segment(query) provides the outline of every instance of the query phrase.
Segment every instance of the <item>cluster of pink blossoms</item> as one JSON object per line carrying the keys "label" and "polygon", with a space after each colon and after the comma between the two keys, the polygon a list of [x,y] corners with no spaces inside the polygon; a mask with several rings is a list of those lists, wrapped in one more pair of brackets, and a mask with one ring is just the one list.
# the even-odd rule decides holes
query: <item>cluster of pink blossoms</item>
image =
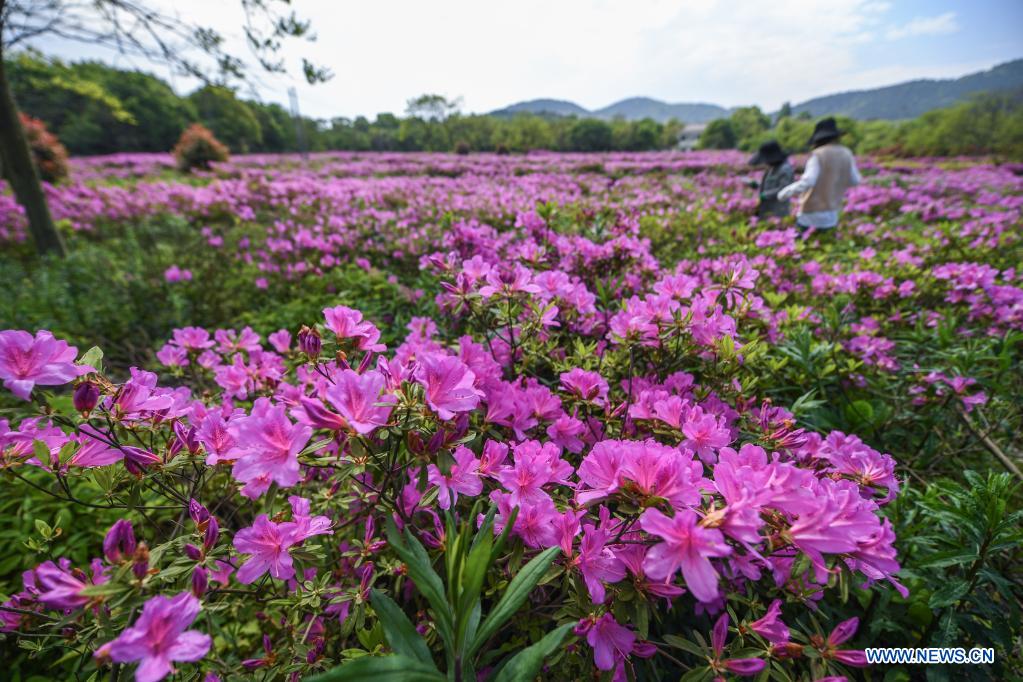
{"label": "cluster of pink blossoms", "polygon": [[[454,509],[463,500],[487,496],[499,510],[494,532],[500,532],[513,508],[518,508],[512,532],[528,551],[560,546],[566,571],[580,575],[597,614],[578,629],[594,647],[596,666],[622,674],[629,655],[647,656],[651,649],[605,610],[619,585],[631,584],[650,600],[676,600],[688,592],[705,611],[720,612],[726,591],[760,583],[802,600],[820,600],[831,576],[844,566],[870,581],[891,581],[901,592],[891,526],[877,512],[899,490],[892,459],[837,431],[824,438],[791,427],[791,416],[778,408],[738,409],[699,389],[690,374],[634,377],[630,382],[631,406],[611,401],[611,385],[599,372],[577,368],[562,374],[556,390],[529,380],[506,381],[500,369],[512,359],[464,336],[453,351],[435,340],[436,327],[423,319],[412,322],[408,337],[390,359],[380,354],[379,332],[353,310],[327,309],[324,320],[339,346],[364,355],[356,368],[342,357],[286,369],[301,353],[281,332],[266,350],[255,333],[180,329],[161,354],[176,368],[194,361],[218,384],[225,366],[278,367],[275,375],[250,374],[246,389],[263,393],[246,410],[232,404],[238,393],[226,386],[220,406],[193,399],[187,388],[160,388],[153,373],[133,369],[129,380],[84,409],[99,409],[124,427],[168,425],[174,440],[164,455],[120,443],[106,430],[85,422],[74,435],[34,418],[0,435],[0,445],[8,462],[31,453],[16,443],[46,441],[52,461],[21,460],[47,469],[123,465],[137,475],[160,467],[182,452],[201,457],[210,468],[228,468],[242,495],[257,500],[272,486],[298,490],[319,476],[299,460],[316,431],[334,434],[315,454],[349,460],[348,439],[373,443],[378,429],[395,426],[396,412],[409,410],[411,399],[441,427],[431,441],[414,447],[432,453],[452,449],[450,465],[429,464],[423,489],[418,468],[408,469],[401,499],[404,520],[426,517],[440,536],[442,523],[428,501],[435,493],[439,509]],[[266,574],[286,582],[295,578],[291,550],[343,520],[330,513],[313,515],[308,500],[292,495],[291,521],[282,522],[260,514],[249,527],[233,529],[236,558],[222,557],[197,570],[200,596],[210,578],[249,584]],[[148,657],[136,642],[136,630],[159,620],[168,600],[157,596],[135,626],[97,654],[115,660],[143,660],[146,673],[169,670],[170,661],[200,656],[200,637],[180,630],[191,620],[183,617],[164,627],[189,641]],[[93,578],[45,563],[34,572],[16,603],[65,608],[86,607],[85,585],[104,579],[104,569],[95,567]],[[508,440],[485,439],[478,451],[459,442],[471,418],[503,433]],[[740,430],[755,428],[787,447],[777,452],[738,441]],[[60,350],[66,382],[91,370],[73,364],[75,349]],[[627,419],[628,437],[607,438],[604,431],[615,413]],[[377,574],[371,562],[357,570],[363,591]],[[801,555],[810,561],[806,574],[791,574]],[[188,551],[201,564],[213,546]],[[70,443],[75,453],[60,464],[56,455]],[[757,666],[731,662],[733,672]],[[42,334],[42,347],[55,342]]]}

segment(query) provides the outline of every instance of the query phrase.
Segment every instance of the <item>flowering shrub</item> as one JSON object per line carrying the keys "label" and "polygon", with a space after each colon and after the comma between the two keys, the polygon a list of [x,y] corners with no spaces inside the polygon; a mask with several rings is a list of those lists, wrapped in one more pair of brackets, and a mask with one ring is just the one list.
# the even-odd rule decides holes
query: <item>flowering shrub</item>
{"label": "flowering shrub", "polygon": [[[177,509],[194,523],[169,531],[146,525],[145,516],[113,524],[89,576],[67,563],[45,563],[27,575],[7,629],[45,630],[54,610],[72,618],[98,664],[140,661],[137,679],[161,679],[176,661],[202,660],[211,635],[189,630],[204,598],[219,606],[253,592],[228,585],[278,585],[280,605],[321,604],[307,613],[281,611],[279,642],[259,665],[304,663],[316,670],[353,654],[336,643],[354,635],[370,615],[364,596],[373,588],[413,607],[422,632],[439,636],[445,650],[451,647],[446,614],[429,593],[430,574],[407,581],[378,530],[397,526],[417,549],[405,562],[457,552],[453,523],[476,527],[481,508],[493,508],[480,530],[504,539],[509,553],[490,553],[490,561],[470,561],[480,601],[501,597],[500,580],[538,551],[550,557],[542,576],[544,600],[588,642],[596,669],[623,672],[634,658],[655,655],[655,629],[626,627],[641,614],[648,624],[662,600],[696,613],[720,613],[733,593],[773,598],[776,619],[781,599],[814,603],[845,581],[888,582],[901,592],[892,528],[877,512],[899,490],[892,459],[837,431],[823,438],[796,428],[788,411],[742,398],[741,387],[700,383],[687,371],[663,372],[648,354],[671,348],[699,371],[709,362],[735,361],[719,351],[735,348],[736,326],[729,313],[748,304],[742,290],[665,298],[666,316],[609,324],[610,345],[589,358],[602,370],[565,370],[515,341],[528,330],[581,338],[595,335],[596,322],[549,314],[549,289],[540,276],[495,267],[469,285],[465,268],[457,271],[464,288],[448,303],[475,312],[483,333],[446,344],[429,321],[415,321],[405,342],[388,355],[376,327],[350,307],[327,308],[319,329],[306,328],[294,346],[286,330],[274,335],[269,349],[252,330],[208,332],[200,328],[179,329],[161,353],[162,362],[183,370],[197,364],[192,387],[162,388],[155,374],[137,368],[119,385],[100,372],[97,349],[75,362],[76,351],[46,333],[2,332],[4,384],[27,400],[37,386],[78,381],[72,411],[5,427],[4,463],[13,471],[34,466],[72,490],[103,471],[106,501],[127,511]],[[757,656],[727,661],[717,639],[713,667],[755,674],[786,651],[790,637],[764,639]],[[528,629],[514,628],[478,640],[479,658],[459,659],[468,670],[485,669],[500,641],[529,645]],[[826,667],[857,663],[856,656],[821,650]],[[112,626],[140,606],[142,614],[123,632]],[[711,317],[697,327],[693,310],[713,305]],[[767,617],[755,600],[744,610],[752,621]],[[154,504],[118,503],[149,490]],[[562,660],[566,673],[588,667],[576,658]],[[279,490],[288,495],[290,510],[274,506]],[[365,635],[362,644],[372,649],[384,641]],[[547,364],[549,372],[517,370]],[[486,326],[489,314],[505,322]]]}
{"label": "flowering shrub", "polygon": [[223,162],[228,160],[228,148],[218,141],[210,130],[200,124],[196,123],[188,127],[182,134],[172,153],[176,160],[178,169],[185,172],[195,169],[208,170],[212,162]]}
{"label": "flowering shrub", "polygon": [[[311,169],[248,173],[244,157],[208,185],[147,187],[124,213],[63,205],[89,239],[108,239],[136,216],[175,212],[193,223],[201,248],[173,250],[146,276],[160,303],[191,300],[193,318],[169,328],[146,362],[126,367],[114,347],[77,352],[60,332],[0,331],[0,378],[7,390],[0,427],[0,469],[30,508],[6,512],[30,553],[5,568],[28,570],[6,585],[0,620],[15,653],[39,661],[66,647],[76,652],[60,665],[76,673],[219,679],[239,677],[353,679],[416,674],[419,679],[709,679],[765,675],[773,679],[858,678],[870,643],[996,645],[1009,672],[1016,631],[994,616],[1018,614],[1019,492],[1004,477],[961,474],[967,467],[1001,467],[988,446],[1021,422],[1015,401],[1021,330],[1017,179],[986,166],[943,178],[877,169],[874,182],[854,192],[841,239],[803,242],[784,224],[748,225],[732,217],[750,204],[727,173],[729,157],[654,155],[495,157],[473,155],[326,160]],[[230,281],[229,298],[268,309],[264,317],[202,308]],[[957,474],[968,484],[920,484],[942,473]]]}
{"label": "flowering shrub", "polygon": [[47,130],[45,123],[38,119],[30,117],[22,113],[20,117],[22,126],[29,144],[40,178],[47,182],[56,183],[67,178],[69,174],[69,162],[67,150],[54,134]]}

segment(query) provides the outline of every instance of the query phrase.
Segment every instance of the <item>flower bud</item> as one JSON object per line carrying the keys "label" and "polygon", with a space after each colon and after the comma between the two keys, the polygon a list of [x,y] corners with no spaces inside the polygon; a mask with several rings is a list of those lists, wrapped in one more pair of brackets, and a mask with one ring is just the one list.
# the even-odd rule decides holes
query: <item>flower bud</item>
{"label": "flower bud", "polygon": [[304,353],[312,360],[317,359],[320,355],[322,347],[322,342],[319,332],[315,329],[304,326],[300,330],[297,337],[299,349]]}
{"label": "flower bud", "polygon": [[409,450],[416,455],[420,455],[426,453],[426,447],[420,434],[415,431],[409,431],[406,435],[406,440]]}
{"label": "flower bud", "polygon": [[86,380],[81,382],[75,387],[72,398],[74,408],[86,417],[96,406],[98,402],[100,394],[98,386],[90,381]]}
{"label": "flower bud", "polygon": [[208,577],[206,569],[200,566],[198,566],[193,570],[191,582],[191,589],[192,593],[195,597],[200,598],[204,595],[208,587]]}
{"label": "flower bud", "polygon": [[140,476],[148,467],[161,462],[160,456],[133,446],[121,446],[121,450],[124,456],[124,464],[126,469],[135,476]]}
{"label": "flower bud", "polygon": [[131,522],[125,519],[120,519],[110,528],[103,541],[103,550],[107,561],[113,564],[119,563],[134,555],[136,548],[136,541]]}
{"label": "flower bud", "polygon": [[210,514],[207,508],[197,500],[193,498],[189,500],[188,508],[189,514],[194,523],[202,529],[203,523],[210,518]]}
{"label": "flower bud", "polygon": [[149,554],[148,547],[144,542],[138,544],[133,559],[132,571],[136,578],[140,580],[144,578],[148,573],[149,567]]}
{"label": "flower bud", "polygon": [[196,454],[199,450],[200,444],[196,436],[196,431],[195,427],[187,427],[180,421],[173,422],[173,430],[175,434],[177,442],[183,447],[187,449],[190,454]]}
{"label": "flower bud", "polygon": [[184,546],[184,551],[187,557],[193,561],[200,561],[202,558],[202,551],[197,547],[190,543]]}
{"label": "flower bud", "polygon": [[204,551],[207,552],[211,550],[217,543],[219,536],[219,525],[215,517],[210,517],[208,525],[205,531],[203,543]]}

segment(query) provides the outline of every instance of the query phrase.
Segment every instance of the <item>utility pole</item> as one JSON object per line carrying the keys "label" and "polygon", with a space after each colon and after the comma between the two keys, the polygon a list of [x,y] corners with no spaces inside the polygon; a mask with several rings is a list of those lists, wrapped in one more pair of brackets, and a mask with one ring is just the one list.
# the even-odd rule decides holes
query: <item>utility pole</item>
{"label": "utility pole", "polygon": [[299,108],[297,92],[294,87],[289,87],[289,94],[290,106],[295,128],[297,145],[304,161],[308,161],[308,151],[306,141],[306,134],[305,127],[301,118]]}

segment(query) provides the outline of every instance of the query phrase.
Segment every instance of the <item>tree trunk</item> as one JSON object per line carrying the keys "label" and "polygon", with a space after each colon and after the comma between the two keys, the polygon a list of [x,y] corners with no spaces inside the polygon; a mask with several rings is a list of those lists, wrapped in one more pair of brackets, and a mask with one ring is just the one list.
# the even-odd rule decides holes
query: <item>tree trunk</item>
{"label": "tree trunk", "polygon": [[18,202],[25,210],[31,235],[40,254],[50,253],[60,256],[66,255],[63,241],[51,217],[43,190],[8,82],[3,61],[3,51],[0,47],[0,166],[5,178],[11,186]]}

